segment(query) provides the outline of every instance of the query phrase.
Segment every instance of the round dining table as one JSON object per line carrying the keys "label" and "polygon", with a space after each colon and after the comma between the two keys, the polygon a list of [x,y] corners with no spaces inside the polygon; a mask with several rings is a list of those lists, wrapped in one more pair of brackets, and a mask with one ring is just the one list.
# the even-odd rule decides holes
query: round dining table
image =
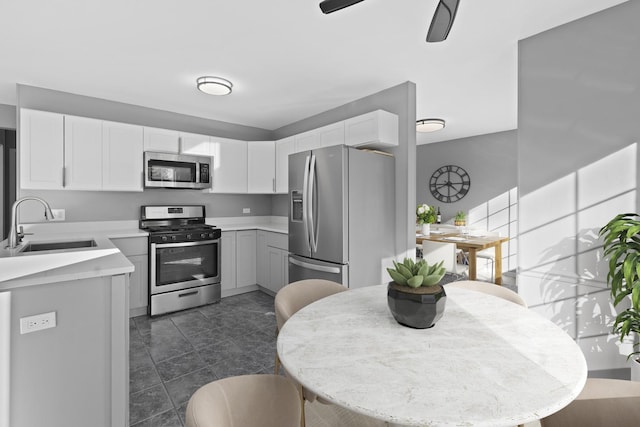
{"label": "round dining table", "polygon": [[536,420],[559,410],[570,403],[584,387],[587,375],[586,361],[579,347],[564,331],[547,319],[524,307],[485,293],[445,286],[447,299],[443,317],[430,329],[414,329],[397,324],[388,309],[386,284],[349,290],[324,298],[305,307],[292,316],[280,330],[277,341],[277,352],[287,374],[309,391],[326,401],[393,425],[420,426],[512,426]]}

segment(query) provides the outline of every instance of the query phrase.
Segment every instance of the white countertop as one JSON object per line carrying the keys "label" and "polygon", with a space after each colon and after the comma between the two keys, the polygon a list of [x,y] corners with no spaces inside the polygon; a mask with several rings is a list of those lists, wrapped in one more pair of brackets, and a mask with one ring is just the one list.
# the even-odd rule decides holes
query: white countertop
{"label": "white countertop", "polygon": [[278,335],[277,351],[287,373],[311,392],[335,404],[366,415],[395,424],[414,426],[512,426],[536,420],[557,411],[572,401],[582,389],[586,380],[587,368],[583,354],[575,342],[556,325],[536,313],[521,306],[490,295],[463,289],[445,287],[447,298],[444,315],[431,329],[413,329],[399,325],[388,310],[386,285],[354,289],[333,295],[311,304],[300,310],[287,321]]}
{"label": "white countertop", "polygon": [[[21,253],[17,250],[12,251],[5,249],[7,241],[0,242],[0,291],[17,287],[56,282],[73,279],[120,274],[133,271],[133,266],[119,251],[109,239],[147,237],[148,233],[138,228],[138,220],[126,221],[51,222],[24,224],[24,231],[29,234],[24,237],[24,243],[48,241],[70,241],[84,239],[95,239],[97,247],[59,252]],[[248,216],[242,217],[207,218],[205,223],[219,227],[224,231],[232,231],[256,229],[287,234],[287,218],[270,216],[262,217]]]}

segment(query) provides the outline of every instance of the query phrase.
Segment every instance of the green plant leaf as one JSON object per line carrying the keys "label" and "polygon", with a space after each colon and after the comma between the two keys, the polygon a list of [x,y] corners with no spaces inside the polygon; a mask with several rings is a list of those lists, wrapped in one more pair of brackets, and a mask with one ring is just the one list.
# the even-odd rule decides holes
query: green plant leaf
{"label": "green plant leaf", "polygon": [[422,286],[431,286],[435,285],[440,282],[441,278],[443,277],[436,274],[432,274],[434,275],[425,276],[423,280],[422,278],[421,284],[422,282]]}
{"label": "green plant leaf", "polygon": [[397,269],[398,272],[404,276],[407,280],[414,276],[413,275],[409,268],[402,264],[398,264]]}
{"label": "green plant leaf", "polygon": [[419,275],[417,276],[415,276],[407,280],[407,285],[413,288],[417,288],[421,286],[423,282],[423,276]]}
{"label": "green plant leaf", "polygon": [[392,279],[397,283],[401,285],[406,285],[407,283],[407,279],[401,274],[394,270],[390,268],[387,268],[387,270]]}

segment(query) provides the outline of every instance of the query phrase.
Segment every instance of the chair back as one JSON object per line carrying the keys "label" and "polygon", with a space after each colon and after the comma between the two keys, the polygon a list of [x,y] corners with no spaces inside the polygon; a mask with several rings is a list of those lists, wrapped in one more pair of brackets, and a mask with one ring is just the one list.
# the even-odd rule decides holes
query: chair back
{"label": "chair back", "polygon": [[274,303],[275,307],[275,312],[278,331],[290,317],[303,307],[323,298],[330,295],[347,290],[343,285],[332,281],[321,279],[306,279],[291,283],[280,289],[276,295]]}
{"label": "chair back", "polygon": [[527,308],[527,305],[520,295],[513,291],[502,286],[480,281],[459,281],[450,283],[445,286],[452,287],[456,287],[481,292],[502,298],[503,299],[513,302]]}
{"label": "chair back", "polygon": [[464,267],[457,265],[457,251],[455,243],[438,242],[427,240],[422,240],[422,246],[423,258],[429,265],[443,261],[444,261],[443,265],[447,271],[456,274],[460,274],[464,271]]}
{"label": "chair back", "polygon": [[193,394],[188,403],[185,415],[185,427],[300,427],[302,411],[299,393],[295,386],[289,379],[278,375],[261,374],[230,377],[209,383],[201,387]]}

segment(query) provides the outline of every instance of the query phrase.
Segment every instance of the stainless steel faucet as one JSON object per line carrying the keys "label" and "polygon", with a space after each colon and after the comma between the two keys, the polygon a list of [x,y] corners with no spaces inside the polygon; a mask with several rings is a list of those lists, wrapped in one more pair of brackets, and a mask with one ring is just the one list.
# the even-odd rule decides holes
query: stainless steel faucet
{"label": "stainless steel faucet", "polygon": [[32,200],[37,201],[44,205],[45,209],[45,217],[48,221],[54,219],[54,217],[49,204],[44,200],[38,197],[28,196],[15,201],[12,206],[11,225],[9,234],[8,239],[8,249],[12,249],[17,247],[21,240],[24,235],[22,232],[18,232],[16,220],[18,206],[23,202],[28,200]]}

